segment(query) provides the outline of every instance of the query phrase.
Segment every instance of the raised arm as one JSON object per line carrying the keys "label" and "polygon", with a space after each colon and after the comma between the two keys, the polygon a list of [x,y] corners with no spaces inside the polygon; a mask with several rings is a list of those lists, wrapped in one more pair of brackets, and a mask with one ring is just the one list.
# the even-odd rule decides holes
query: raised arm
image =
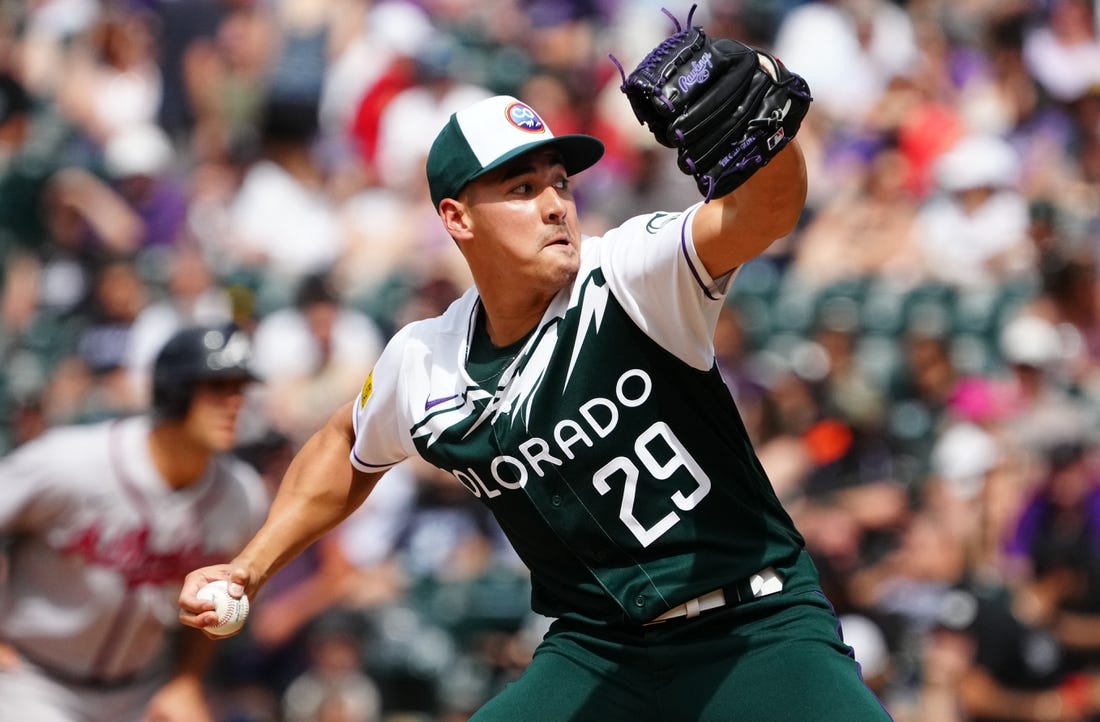
{"label": "raised arm", "polygon": [[179,600],[181,623],[201,629],[217,621],[211,602],[199,600],[195,594],[209,581],[229,579],[231,594],[247,593],[252,598],[269,578],[325,533],[342,521],[362,504],[383,474],[367,474],[355,469],[348,460],[354,439],[350,402],[337,410],[323,427],[310,438],[290,463],[271,506],[265,523],[235,559],[227,563],[197,569],[186,576]]}
{"label": "raised arm", "polygon": [[807,185],[805,161],[794,139],[813,101],[806,80],[767,52],[728,38],[711,39],[700,27],[692,26],[693,6],[684,26],[674,19],[677,31],[647,54],[629,76],[624,71],[622,88],[637,118],[646,125],[658,143],[676,150],[679,169],[694,178],[705,203],[695,216],[692,228],[696,250],[713,278],[720,277],[763,251],[769,244],[793,230],[806,200]]}
{"label": "raised arm", "polygon": [[704,265],[713,278],[717,278],[757,256],[776,240],[790,233],[795,227],[803,209],[807,193],[806,167],[802,152],[796,141],[792,141],[767,165],[759,170],[742,185],[729,194],[703,205],[693,219],[692,230],[696,249]]}

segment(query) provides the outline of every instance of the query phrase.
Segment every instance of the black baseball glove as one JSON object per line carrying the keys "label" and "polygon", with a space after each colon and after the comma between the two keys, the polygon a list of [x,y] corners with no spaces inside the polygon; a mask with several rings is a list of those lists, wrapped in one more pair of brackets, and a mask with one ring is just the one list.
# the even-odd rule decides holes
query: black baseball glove
{"label": "black baseball glove", "polygon": [[678,31],[651,51],[628,76],[612,56],[623,77],[622,87],[639,121],[647,126],[659,143],[678,150],[678,165],[683,172],[694,177],[706,201],[730,193],[769,161],[795,137],[812,99],[807,83],[770,54],[729,39],[712,39],[690,22],[696,7],[692,6],[685,28],[665,9]]}

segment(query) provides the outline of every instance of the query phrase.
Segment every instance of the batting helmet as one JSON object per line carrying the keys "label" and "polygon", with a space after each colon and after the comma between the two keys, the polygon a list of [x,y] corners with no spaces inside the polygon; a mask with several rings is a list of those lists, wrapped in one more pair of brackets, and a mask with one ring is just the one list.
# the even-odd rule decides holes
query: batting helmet
{"label": "batting helmet", "polygon": [[196,382],[215,379],[257,379],[249,367],[251,344],[243,330],[233,324],[217,326],[199,326],[182,329],[172,336],[161,349],[154,362],[152,398],[154,411],[158,417],[167,419],[184,417],[188,411]]}

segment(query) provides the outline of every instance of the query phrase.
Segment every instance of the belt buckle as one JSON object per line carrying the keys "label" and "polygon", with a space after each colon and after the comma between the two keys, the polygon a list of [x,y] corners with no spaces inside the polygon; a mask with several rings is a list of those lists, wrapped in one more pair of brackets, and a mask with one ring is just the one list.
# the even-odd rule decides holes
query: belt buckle
{"label": "belt buckle", "polygon": [[749,587],[752,598],[759,598],[780,592],[784,587],[784,580],[774,567],[768,567],[749,577]]}

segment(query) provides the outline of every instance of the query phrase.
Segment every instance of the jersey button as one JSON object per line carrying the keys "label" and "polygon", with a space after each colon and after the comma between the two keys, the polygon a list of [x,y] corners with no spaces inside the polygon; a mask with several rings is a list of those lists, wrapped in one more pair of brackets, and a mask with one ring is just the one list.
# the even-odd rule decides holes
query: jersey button
{"label": "jersey button", "polygon": [[550,498],[551,504],[555,507],[560,507],[562,504],[562,496],[555,494]]}
{"label": "jersey button", "polygon": [[646,599],[645,595],[640,594],[635,597],[634,602],[635,605],[640,608],[644,607],[646,603]]}

